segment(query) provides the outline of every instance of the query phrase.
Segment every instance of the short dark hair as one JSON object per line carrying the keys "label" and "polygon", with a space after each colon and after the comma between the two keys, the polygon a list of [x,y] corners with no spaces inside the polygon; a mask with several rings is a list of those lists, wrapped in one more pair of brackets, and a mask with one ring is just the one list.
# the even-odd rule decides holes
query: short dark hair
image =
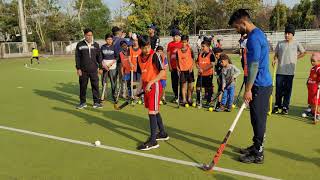
{"label": "short dark hair", "polygon": [[250,20],[251,19],[249,13],[248,14],[248,9],[239,9],[235,11],[231,16],[229,20],[228,24],[231,25],[235,22],[243,18],[246,18]]}
{"label": "short dark hair", "polygon": [[223,53],[223,54],[220,55],[220,59],[223,60],[227,60],[229,64],[232,64],[232,62],[229,56],[228,55]]}
{"label": "short dark hair", "polygon": [[120,42],[120,46],[123,46],[121,45],[126,44],[127,45],[128,44],[127,41],[123,40]]}
{"label": "short dark hair", "polygon": [[182,35],[181,37],[181,41],[185,40],[189,41],[189,36],[187,35]]}
{"label": "short dark hair", "polygon": [[205,46],[209,47],[211,46],[211,42],[205,40],[201,42],[201,45],[207,45]]}
{"label": "short dark hair", "polygon": [[144,47],[150,45],[151,45],[151,41],[149,36],[145,35],[141,36],[140,36],[138,40],[139,44],[140,47]]}
{"label": "short dark hair", "polygon": [[158,50],[164,51],[164,50],[163,46],[158,46],[156,49],[156,51],[160,51]]}
{"label": "short dark hair", "polygon": [[90,28],[86,28],[83,30],[84,34],[86,34],[90,32],[94,33],[92,32],[94,31]]}
{"label": "short dark hair", "polygon": [[115,37],[110,33],[107,33],[105,36],[105,39],[111,38]]}
{"label": "short dark hair", "polygon": [[121,28],[117,27],[119,26],[114,26],[113,28],[112,26],[112,31],[113,35],[116,35],[117,32],[121,31]]}
{"label": "short dark hair", "polygon": [[213,52],[216,53],[222,53],[224,51],[220,48],[217,47],[213,49]]}

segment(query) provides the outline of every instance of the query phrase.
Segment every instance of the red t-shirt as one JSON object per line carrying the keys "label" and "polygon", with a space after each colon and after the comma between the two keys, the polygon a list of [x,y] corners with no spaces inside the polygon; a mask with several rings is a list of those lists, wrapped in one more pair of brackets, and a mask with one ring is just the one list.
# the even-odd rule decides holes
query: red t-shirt
{"label": "red t-shirt", "polygon": [[311,68],[310,73],[308,80],[308,85],[315,85],[317,88],[317,86],[320,81],[320,65],[316,66],[315,66]]}
{"label": "red t-shirt", "polygon": [[177,69],[177,63],[176,56],[177,50],[182,48],[182,44],[181,41],[177,42],[171,41],[173,42],[170,42],[167,46],[167,53],[170,53],[171,57],[168,58],[170,58],[170,62],[172,69]]}

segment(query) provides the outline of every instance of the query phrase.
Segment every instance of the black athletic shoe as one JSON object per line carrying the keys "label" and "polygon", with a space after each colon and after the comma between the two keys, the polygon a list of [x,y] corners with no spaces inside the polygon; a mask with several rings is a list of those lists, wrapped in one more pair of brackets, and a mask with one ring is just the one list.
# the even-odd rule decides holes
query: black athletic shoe
{"label": "black athletic shoe", "polygon": [[226,111],[224,112],[232,112],[232,108],[228,108],[224,110]]}
{"label": "black athletic shoe", "polygon": [[247,154],[251,153],[254,149],[254,148],[253,144],[252,146],[242,149],[239,150],[239,153],[242,154]]}
{"label": "black athletic shoe", "polygon": [[83,109],[87,107],[86,103],[81,103],[75,107],[77,108],[75,109]]}
{"label": "black athletic shoe", "polygon": [[93,106],[93,108],[102,108],[103,107],[101,103],[94,103]]}
{"label": "black athletic shoe", "polygon": [[161,135],[159,132],[156,137],[156,140],[159,141],[164,141],[169,140],[170,137],[167,135],[169,134]]}
{"label": "black athletic shoe", "polygon": [[249,163],[247,164],[251,163],[262,164],[264,163],[264,155],[257,155],[253,153],[248,153],[250,154],[245,154],[240,156],[239,161],[245,163]]}
{"label": "black athletic shoe", "polygon": [[288,115],[288,111],[289,112],[287,108],[284,107],[282,110],[282,114],[284,115]]}
{"label": "black athletic shoe", "polygon": [[274,107],[274,109],[272,111],[273,114],[280,114],[281,112],[279,108],[278,107]]}
{"label": "black athletic shoe", "polygon": [[145,151],[158,148],[159,146],[159,144],[155,141],[156,142],[151,142],[149,139],[148,141],[138,146],[137,149],[140,150]]}
{"label": "black athletic shoe", "polygon": [[171,103],[177,103],[178,98],[176,97],[174,97],[171,101]]}
{"label": "black athletic shoe", "polygon": [[167,103],[165,99],[163,97],[162,100],[163,105],[166,105]]}

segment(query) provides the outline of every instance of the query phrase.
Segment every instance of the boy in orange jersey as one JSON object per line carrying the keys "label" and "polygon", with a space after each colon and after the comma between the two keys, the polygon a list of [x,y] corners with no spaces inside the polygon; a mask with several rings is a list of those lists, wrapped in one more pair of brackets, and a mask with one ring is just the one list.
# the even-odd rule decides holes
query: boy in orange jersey
{"label": "boy in orange jersey", "polygon": [[132,41],[132,45],[129,50],[130,50],[130,57],[129,61],[130,69],[130,80],[128,86],[127,86],[129,90],[129,87],[131,92],[131,88],[133,92],[129,95],[133,97],[136,93],[136,85],[139,81],[140,83],[140,78],[141,74],[137,72],[137,65],[138,57],[140,56],[141,52],[141,50],[138,43],[138,39],[136,35],[134,34],[131,39]]}
{"label": "boy in orange jersey", "polygon": [[193,69],[194,63],[193,59],[194,57],[193,52],[190,46],[189,45],[189,37],[185,35],[184,34],[181,38],[182,48],[178,49],[177,54],[176,52],[177,66],[178,72],[180,76],[180,82],[182,86],[182,105],[184,106],[187,104],[192,105],[192,96],[194,77]]}
{"label": "boy in orange jersey", "polygon": [[208,95],[207,96],[207,101],[206,106],[209,106],[212,97],[213,91],[212,81],[213,79],[214,69],[213,69],[215,62],[215,57],[211,51],[210,50],[210,42],[204,40],[201,44],[202,51],[201,52],[198,56],[198,58],[196,62],[196,65],[198,69],[199,74],[198,76],[196,85],[197,89],[197,101],[198,107],[202,108],[200,93],[203,87],[204,87]]}
{"label": "boy in orange jersey", "polygon": [[[139,45],[141,49],[141,54],[138,58],[138,68],[141,72],[140,90],[142,88],[145,93],[144,98],[145,107],[148,109],[148,112],[150,124],[150,136],[146,142],[142,144],[137,147],[138,150],[147,150],[154,149],[160,147],[156,140],[167,140],[170,138],[165,131],[161,116],[159,112],[159,108],[162,91],[162,86],[160,82],[161,78],[165,75],[165,71],[163,67],[161,59],[151,48],[151,42],[149,36],[143,36],[139,38]],[[159,129],[159,133],[157,133],[157,129]]]}

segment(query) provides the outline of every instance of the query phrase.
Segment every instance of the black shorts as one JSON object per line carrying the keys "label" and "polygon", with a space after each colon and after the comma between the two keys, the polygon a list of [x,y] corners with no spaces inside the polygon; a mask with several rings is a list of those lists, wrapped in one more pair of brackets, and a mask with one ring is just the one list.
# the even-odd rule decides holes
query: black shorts
{"label": "black shorts", "polygon": [[[201,87],[208,88],[213,86],[213,81],[212,83],[213,77],[213,75],[207,76],[201,76],[199,75],[197,79],[197,83],[196,85],[197,87]],[[201,81],[202,81],[202,85],[201,86]]]}
{"label": "black shorts", "polygon": [[180,82],[183,83],[187,82],[190,83],[194,82],[194,73],[192,70],[191,74],[189,71],[182,71],[180,74]]}

